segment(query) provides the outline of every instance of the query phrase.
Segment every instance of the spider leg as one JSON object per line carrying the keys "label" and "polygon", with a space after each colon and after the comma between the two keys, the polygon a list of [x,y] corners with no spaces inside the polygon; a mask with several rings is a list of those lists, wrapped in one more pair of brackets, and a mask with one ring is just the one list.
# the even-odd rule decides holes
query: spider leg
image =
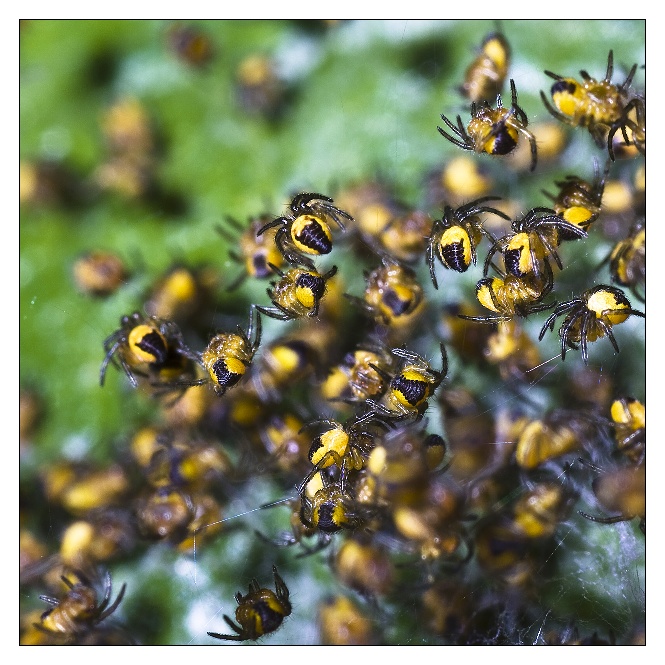
{"label": "spider leg", "polygon": [[[530,170],[532,173],[535,169],[537,164],[537,145],[535,137],[533,133],[523,128],[520,128],[519,131],[529,140],[531,153],[531,163]],[[526,121],[524,124],[526,125]]]}
{"label": "spider leg", "polygon": [[[229,615],[223,615],[223,617],[225,621],[234,631],[240,635],[242,635],[243,632],[241,627],[240,627],[227,616]],[[240,595],[241,594],[236,594],[236,600],[238,595]]]}
{"label": "spider leg", "polygon": [[273,565],[273,574],[275,585],[276,590],[278,598],[283,600],[288,599],[289,595],[289,591],[284,581],[279,574],[275,565]]}
{"label": "spider leg", "polygon": [[274,307],[267,307],[259,305],[256,305],[257,310],[262,313],[271,318],[284,321],[292,320],[294,317],[289,313],[288,313],[282,308],[278,306]]}
{"label": "spider leg", "polygon": [[483,268],[483,276],[487,276],[492,259],[495,253],[498,251],[502,252],[505,245],[510,236],[505,234],[503,237],[495,241],[488,252]]}
{"label": "spider leg", "polygon": [[454,144],[463,149],[468,150],[474,149],[466,142],[468,141],[458,139],[453,137],[445,132],[441,127],[437,127],[440,134],[449,141]]}
{"label": "spider leg", "polygon": [[263,225],[257,232],[257,237],[263,234],[267,230],[276,226],[282,225],[286,225],[293,220],[288,217],[283,216],[275,219]]}
{"label": "spider leg", "polygon": [[613,72],[613,51],[614,50],[610,49],[608,56],[607,70],[606,71],[605,80],[609,82],[611,79]]}
{"label": "spider leg", "polygon": [[[543,91],[540,92],[541,99],[543,103],[552,116],[561,122],[570,125],[574,126],[575,125],[574,121],[570,117],[566,116],[556,109],[551,105]],[[559,80],[563,77],[555,77]]]}
{"label": "spider leg", "polygon": [[[593,324],[592,318],[592,314],[585,312],[581,318],[580,335],[580,340],[581,354],[585,365],[588,365],[588,326]],[[597,320],[595,324],[600,325],[607,334],[608,331],[611,336],[611,332],[609,328],[603,324],[602,320]]]}
{"label": "spider leg", "polygon": [[[561,341],[561,354],[562,360],[565,360],[565,356],[567,348],[578,348],[572,345],[569,336],[570,330],[581,316],[585,313],[580,308],[580,310],[570,315],[564,322],[559,330],[559,334]],[[584,358],[584,351],[583,356]]]}
{"label": "spider leg", "polygon": [[436,241],[434,233],[430,238],[427,246],[426,253],[426,261],[428,265],[430,274],[434,288],[438,290],[438,284],[435,272],[434,257],[434,245]]}
{"label": "spider leg", "polygon": [[[115,361],[114,357],[117,350],[122,344],[122,340],[117,340],[107,351],[106,355],[102,363],[100,370],[100,385],[103,386],[105,378],[106,371],[108,366],[111,361]],[[133,383],[134,387],[136,387],[136,382]]]}
{"label": "spider leg", "polygon": [[633,517],[621,515],[610,517],[604,517],[594,516],[579,510],[578,513],[585,518],[592,521],[605,524],[612,524],[624,521],[629,521]]}
{"label": "spider leg", "polygon": [[[97,620],[99,622],[101,621],[110,615],[116,610],[123,598],[126,590],[126,583],[124,583],[115,601],[104,611],[100,614]],[[109,594],[110,592],[110,586],[109,588]]]}

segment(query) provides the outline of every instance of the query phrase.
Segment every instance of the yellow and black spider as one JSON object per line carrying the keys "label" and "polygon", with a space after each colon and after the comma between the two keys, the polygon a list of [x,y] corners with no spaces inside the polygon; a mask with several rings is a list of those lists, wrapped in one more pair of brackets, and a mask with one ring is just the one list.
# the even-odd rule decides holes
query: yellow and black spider
{"label": "yellow and black spider", "polygon": [[527,129],[528,121],[527,115],[517,102],[517,93],[514,81],[511,78],[511,109],[503,108],[501,94],[497,94],[497,108],[492,108],[486,100],[479,108],[474,101],[471,108],[471,119],[466,128],[462,123],[461,116],[457,115],[457,125],[453,124],[443,113],[440,117],[454,134],[449,134],[440,127],[436,128],[444,138],[463,149],[493,155],[507,155],[517,147],[520,134],[529,140],[531,149],[531,171],[535,171],[537,160],[537,148],[535,136]]}
{"label": "yellow and black spider", "polygon": [[495,253],[500,252],[503,256],[506,273],[519,278],[530,276],[540,278],[545,277],[550,285],[553,278],[549,259],[552,258],[560,270],[563,266],[556,249],[562,232],[571,237],[580,238],[587,237],[587,233],[579,226],[563,219],[552,209],[544,207],[531,208],[523,217],[512,221],[511,232],[496,240],[489,250],[484,265],[484,275],[487,275]]}
{"label": "yellow and black spider", "polygon": [[585,365],[588,364],[588,343],[607,336],[618,354],[619,348],[612,331],[613,326],[623,322],[631,315],[645,318],[645,313],[633,309],[628,299],[620,289],[606,285],[598,285],[586,291],[580,296],[558,304],[541,329],[538,340],[542,340],[548,329],[553,331],[556,319],[563,314],[567,315],[559,329],[561,344],[561,357],[563,361],[568,348],[576,349],[580,348]]}
{"label": "yellow and black spider", "polygon": [[499,31],[494,31],[484,37],[477,56],[466,70],[464,83],[459,87],[459,92],[473,103],[481,103],[487,100],[495,99],[502,91],[503,85],[509,69],[511,57],[511,48],[505,36]]}
{"label": "yellow and black spider", "polygon": [[333,199],[321,194],[311,193],[302,193],[294,197],[290,205],[290,214],[280,217],[263,225],[257,232],[258,237],[270,228],[278,227],[275,236],[275,243],[286,260],[293,265],[303,265],[313,268],[314,264],[308,256],[318,256],[329,254],[333,249],[332,233],[328,221],[333,220],[341,230],[345,230],[344,224],[340,218],[353,219],[349,214],[332,205]]}
{"label": "yellow and black spider", "polygon": [[215,639],[236,641],[255,640],[278,629],[285,618],[291,614],[292,608],[289,598],[290,593],[286,584],[279,574],[275,565],[272,567],[275,585],[275,591],[265,588],[261,588],[255,578],[251,580],[247,594],[236,593],[235,598],[238,605],[235,612],[236,624],[227,614],[222,617],[236,634],[232,635],[210,632],[206,633]]}
{"label": "yellow and black spider", "polygon": [[108,365],[112,363],[124,371],[132,386],[136,388],[139,384],[138,378],[146,378],[152,390],[158,393],[181,389],[194,377],[194,362],[198,360],[196,354],[185,345],[180,329],[174,322],[135,312],[121,318],[120,328],[107,337],[103,343],[106,354],[100,369],[100,385],[103,386]]}
{"label": "yellow and black spider", "polygon": [[512,320],[515,316],[526,317],[534,313],[553,308],[554,304],[546,304],[541,301],[551,292],[553,285],[553,279],[549,263],[545,262],[545,276],[535,275],[526,275],[522,277],[518,277],[512,274],[500,274],[500,276],[482,278],[476,284],[476,297],[481,304],[495,314],[484,316],[477,316],[458,314],[459,318],[467,320],[490,324]]}
{"label": "yellow and black spider", "polygon": [[476,248],[482,236],[486,237],[494,244],[496,239],[483,225],[479,215],[483,213],[495,214],[510,221],[510,217],[504,213],[494,208],[482,205],[485,201],[500,200],[495,196],[484,196],[454,209],[450,205],[445,205],[443,217],[434,222],[428,241],[427,250],[427,262],[434,287],[439,289],[435,272],[434,259],[438,258],[444,267],[460,272],[465,272],[471,264],[476,265]]}
{"label": "yellow and black spider", "polygon": [[199,385],[210,382],[218,395],[222,395],[230,388],[237,384],[247,371],[260,345],[262,329],[261,319],[258,312],[254,318],[254,310],[259,308],[251,305],[247,331],[243,331],[239,325],[236,333],[219,333],[212,338],[201,355],[200,362],[207,372],[209,377],[191,383],[190,385]]}
{"label": "yellow and black spider", "polygon": [[586,70],[581,70],[582,84],[572,77],[564,77],[547,70],[545,74],[556,81],[552,86],[550,91],[553,105],[549,102],[544,92],[540,93],[542,101],[549,112],[560,121],[575,127],[586,127],[599,147],[607,146],[610,158],[615,160],[613,141],[616,132],[621,130],[626,145],[634,145],[641,153],[645,154],[645,104],[644,99],[628,92],[637,68],[635,63],[621,86],[611,83],[613,71],[613,51],[609,50],[605,78],[600,81],[592,78]]}
{"label": "yellow and black spider", "polygon": [[[340,401],[350,403],[364,403],[367,398],[378,398],[386,391],[389,382],[384,376],[390,376],[394,360],[388,349],[379,343],[368,342],[361,344],[353,351],[346,354],[341,363],[331,368],[327,377],[321,385],[321,393],[324,398],[331,401]],[[383,375],[376,370],[377,365],[383,371]]]}
{"label": "yellow and black spider", "polygon": [[335,464],[340,470],[341,476],[345,478],[349,471],[357,471],[363,468],[365,461],[375,444],[376,433],[367,426],[368,421],[372,421],[386,429],[391,426],[383,420],[376,418],[371,412],[364,417],[359,418],[355,417],[344,423],[329,419],[322,419],[305,424],[301,431],[309,430],[314,427],[327,427],[312,440],[308,455],[309,460],[317,470],[323,469]]}
{"label": "yellow and black spider", "polygon": [[124,583],[115,601],[111,602],[112,589],[111,576],[106,572],[103,599],[99,603],[96,589],[90,581],[81,571],[76,571],[76,577],[80,580],[74,583],[64,575],[60,578],[69,590],[63,599],[54,598],[46,595],[40,595],[40,599],[49,604],[51,608],[47,610],[41,615],[39,623],[34,624],[36,628],[49,634],[74,639],[91,631],[100,623],[115,611],[123,599],[126,588]]}
{"label": "yellow and black spider", "polygon": [[383,255],[381,264],[371,271],[365,273],[366,287],[362,298],[345,293],[345,297],[360,307],[378,325],[387,328],[393,343],[399,343],[411,332],[424,313],[426,305],[423,288],[418,280],[417,273],[411,267],[404,265],[387,255]]}
{"label": "yellow and black spider", "polygon": [[274,307],[268,307],[256,305],[256,309],[267,316],[280,320],[286,321],[300,318],[317,316],[321,302],[326,292],[326,282],[337,273],[336,265],[322,275],[315,269],[306,269],[302,267],[294,267],[284,272],[272,265],[273,270],[280,276],[280,280],[271,282],[271,288],[266,289]]}
{"label": "yellow and black spider", "polygon": [[387,390],[380,400],[369,399],[365,400],[370,413],[385,416],[392,420],[400,420],[413,418],[420,419],[428,407],[428,399],[432,396],[447,374],[448,370],[448,359],[445,347],[441,342],[440,347],[442,366],[441,371],[434,370],[426,360],[417,353],[401,348],[392,348],[392,354],[402,359],[401,365],[396,373],[391,376],[385,374],[384,370],[377,366],[373,366],[377,372],[389,380],[389,385]]}
{"label": "yellow and black spider", "polygon": [[271,265],[281,268],[284,264],[284,258],[275,243],[276,230],[273,229],[269,232],[258,235],[258,231],[268,222],[268,215],[261,215],[255,218],[250,219],[249,224],[245,229],[236,219],[227,215],[226,219],[227,223],[233,230],[217,224],[216,230],[228,243],[237,245],[239,251],[229,248],[228,255],[233,261],[243,266],[243,270],[232,280],[227,289],[231,291],[239,287],[248,277],[258,279],[266,279],[274,274]]}
{"label": "yellow and black spider", "polygon": [[[315,467],[305,478],[299,486],[298,490],[301,500],[300,518],[304,526],[310,529],[315,529],[324,534],[319,540],[317,550],[327,545],[331,535],[344,529],[353,530],[361,526],[369,516],[368,507],[358,503],[351,494],[345,482],[345,476],[340,473],[339,478],[333,479],[321,473],[320,469]],[[321,478],[321,486],[313,492],[308,490],[308,486],[314,478]]]}
{"label": "yellow and black spider", "polygon": [[646,426],[645,405],[640,401],[632,397],[617,398],[611,405],[610,412],[618,452],[635,464],[640,464],[645,460]]}
{"label": "yellow and black spider", "polygon": [[[544,194],[552,201],[554,212],[564,220],[579,227],[586,232],[599,215],[601,211],[601,205],[606,180],[611,162],[609,162],[601,176],[597,163],[594,164],[595,177],[593,182],[589,182],[575,175],[567,175],[564,180],[555,182],[558,189],[557,195],[553,195],[543,190]],[[582,236],[570,233],[566,228],[560,228],[558,234],[558,242],[577,239]]]}
{"label": "yellow and black spider", "polygon": [[617,243],[605,261],[609,262],[610,275],[613,283],[628,287],[640,302],[645,302],[646,256],[646,231],[643,219],[633,225],[628,236]]}

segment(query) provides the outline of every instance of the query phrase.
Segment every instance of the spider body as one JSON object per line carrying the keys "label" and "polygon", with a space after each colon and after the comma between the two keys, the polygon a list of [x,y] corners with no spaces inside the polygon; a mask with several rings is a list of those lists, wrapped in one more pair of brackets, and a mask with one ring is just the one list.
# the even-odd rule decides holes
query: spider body
{"label": "spider body", "polygon": [[69,590],[63,599],[58,599],[41,594],[40,599],[52,606],[41,615],[39,623],[34,625],[38,629],[48,633],[70,638],[75,638],[88,633],[116,610],[123,598],[126,588],[124,583],[115,601],[111,602],[112,588],[110,573],[106,573],[103,601],[98,602],[97,593],[94,587],[82,573],[78,572],[79,581],[75,583],[71,582],[65,575],[60,578]]}
{"label": "spider body", "polygon": [[305,265],[313,269],[314,265],[309,257],[325,255],[331,252],[333,247],[333,240],[329,222],[333,220],[342,231],[346,229],[341,219],[353,220],[350,214],[332,205],[333,199],[321,194],[311,193],[303,193],[294,197],[290,205],[290,213],[264,224],[257,232],[258,237],[269,229],[277,227],[275,238],[275,244],[287,262],[296,265]]}
{"label": "spider body", "polygon": [[645,313],[632,309],[629,301],[621,290],[607,285],[599,285],[586,291],[580,297],[558,304],[541,329],[539,339],[543,338],[548,329],[553,330],[557,318],[562,315],[566,315],[559,329],[559,336],[561,340],[561,357],[563,361],[568,348],[576,349],[580,347],[584,364],[588,364],[588,343],[607,336],[618,354],[619,348],[612,331],[613,326],[623,322],[631,315],[645,317]]}
{"label": "spider body", "polygon": [[643,222],[638,222],[631,230],[628,236],[617,243],[608,257],[611,281],[619,285],[629,287],[636,298],[642,302],[645,302],[646,256],[646,230]]}
{"label": "spider body", "polygon": [[216,393],[221,396],[230,388],[237,384],[243,377],[251,363],[260,345],[262,328],[260,316],[257,314],[255,323],[253,316],[254,306],[251,307],[249,322],[246,333],[239,326],[236,333],[219,333],[212,338],[201,355],[201,362],[208,374],[208,380],[212,385]]}
{"label": "spider body", "polygon": [[531,171],[535,170],[537,159],[537,148],[535,136],[527,129],[528,123],[527,115],[517,102],[517,94],[514,80],[511,78],[511,109],[503,108],[501,94],[497,94],[497,108],[492,108],[486,100],[479,108],[474,101],[471,108],[471,119],[465,128],[462,122],[461,116],[457,115],[457,126],[444,115],[440,115],[442,119],[453,134],[449,134],[439,126],[438,131],[449,141],[463,149],[493,155],[506,155],[510,153],[517,147],[520,136],[524,136],[530,142],[531,152]]}
{"label": "spider body", "polygon": [[[392,348],[392,354],[402,359],[401,365],[396,373],[392,377],[388,376],[389,382],[388,389],[380,400],[367,399],[366,403],[370,408],[370,413],[384,416],[390,419],[399,420],[413,418],[417,419],[421,418],[428,406],[428,399],[432,396],[447,374],[448,368],[448,360],[445,346],[441,342],[440,347],[442,366],[440,371],[434,370],[424,358],[418,354],[402,348]],[[380,368],[374,367],[380,373],[384,372]]]}
{"label": "spider body", "polygon": [[635,464],[639,464],[645,459],[645,444],[646,432],[645,407],[643,403],[634,398],[618,398],[611,404],[610,413],[614,429],[617,450]]}
{"label": "spider body", "polygon": [[230,258],[244,268],[235,279],[227,287],[229,291],[234,290],[240,286],[248,277],[258,279],[266,279],[274,273],[271,265],[281,268],[284,266],[285,260],[275,243],[276,229],[272,228],[259,235],[258,231],[266,225],[267,215],[262,215],[256,218],[251,219],[247,228],[243,228],[239,222],[231,217],[227,216],[227,222],[231,229],[217,225],[216,230],[226,241],[237,245],[239,252],[231,248],[228,253]]}
{"label": "spider body", "polygon": [[275,267],[274,269],[280,276],[280,280],[276,282],[271,282],[271,287],[266,290],[273,304],[273,307],[256,306],[257,310],[272,318],[284,321],[307,317],[312,317],[318,314],[320,303],[326,292],[326,282],[336,274],[338,267],[334,266],[323,275],[313,268],[310,270],[300,267],[291,268],[285,273]]}
{"label": "spider body", "polygon": [[497,241],[484,227],[479,217],[480,213],[488,213],[495,214],[505,219],[510,219],[506,214],[494,208],[479,204],[492,200],[498,200],[500,197],[486,196],[470,202],[455,209],[448,205],[444,206],[444,214],[442,218],[434,222],[427,246],[427,261],[434,286],[438,288],[434,265],[435,256],[444,267],[459,272],[466,272],[471,264],[476,265],[476,248],[482,237],[487,237],[493,244]]}
{"label": "spider body", "polygon": [[[337,400],[352,403],[364,403],[367,398],[376,398],[384,393],[388,385],[385,374],[389,374],[393,361],[387,349],[370,344],[361,346],[354,351],[346,354],[342,362],[331,370],[321,387],[322,395],[327,399],[333,401]],[[376,365],[383,371],[383,375],[376,370]]]}
{"label": "spider body", "polygon": [[553,280],[549,263],[545,263],[546,273],[545,277],[530,275],[519,277],[509,273],[498,277],[488,277],[480,279],[476,286],[476,296],[481,305],[495,314],[484,316],[474,316],[458,314],[459,318],[485,323],[495,323],[512,320],[515,316],[526,317],[531,314],[549,309],[555,305],[542,303],[543,299],[551,292]]}
{"label": "spider body", "polygon": [[486,100],[495,99],[497,95],[501,93],[510,63],[511,55],[511,48],[505,36],[500,32],[492,32],[484,37],[477,56],[466,70],[464,83],[460,87],[458,91],[473,103],[480,103]]}
{"label": "spider body", "polygon": [[262,636],[275,631],[282,623],[285,617],[291,614],[292,608],[289,599],[289,589],[273,564],[273,573],[275,585],[275,591],[260,587],[256,579],[251,580],[247,595],[237,592],[235,598],[238,605],[235,613],[236,623],[224,614],[224,620],[236,634],[231,635],[208,632],[208,635],[217,639],[235,641],[256,640]]}
{"label": "spider body", "polygon": [[[555,196],[544,192],[546,196],[552,200],[554,212],[567,222],[577,226],[586,232],[599,215],[601,211],[601,203],[604,191],[605,181],[609,171],[609,161],[607,167],[601,177],[597,166],[594,181],[589,182],[574,175],[569,175],[563,180],[555,183],[559,191]],[[558,241],[577,239],[582,236],[571,233],[567,228],[560,228],[558,234]]]}
{"label": "spider body", "polygon": [[108,365],[112,363],[123,370],[133,387],[138,387],[140,377],[146,379],[150,386],[158,393],[182,388],[184,382],[193,376],[193,363],[196,359],[196,355],[188,349],[184,343],[179,327],[174,322],[154,317],[148,317],[134,311],[133,315],[121,317],[121,327],[104,340],[105,357],[100,368],[100,385],[103,386]]}
{"label": "spider body", "polygon": [[[553,106],[541,90],[541,98],[548,111],[560,121],[575,127],[586,127],[599,147],[607,145],[610,157],[614,161],[613,137],[620,129],[626,145],[634,144],[640,152],[645,153],[645,107],[643,99],[628,92],[638,66],[634,64],[624,82],[620,86],[611,82],[613,71],[613,51],[609,50],[605,79],[597,80],[593,78],[584,70],[580,71],[582,83],[571,77],[564,77],[547,70],[544,73],[555,81],[550,90]],[[636,120],[631,119],[631,113],[636,114]],[[627,135],[631,130],[631,138]]]}
{"label": "spider body", "polygon": [[511,232],[496,240],[488,252],[484,266],[484,275],[486,276],[496,252],[500,252],[503,256],[506,273],[519,278],[534,277],[540,280],[544,278],[551,287],[553,280],[552,271],[549,259],[553,260],[560,270],[563,266],[557,251],[561,233],[565,233],[574,238],[587,237],[587,233],[579,226],[565,220],[549,208],[537,207],[530,210],[522,217],[511,223]]}

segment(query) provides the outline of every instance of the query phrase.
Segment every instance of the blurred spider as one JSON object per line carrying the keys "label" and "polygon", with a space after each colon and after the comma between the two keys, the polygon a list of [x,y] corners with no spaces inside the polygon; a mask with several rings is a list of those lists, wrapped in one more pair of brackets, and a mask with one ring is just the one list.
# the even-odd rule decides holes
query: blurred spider
{"label": "blurred spider", "polygon": [[628,287],[640,302],[645,302],[646,256],[646,232],[644,219],[640,219],[631,229],[629,235],[616,244],[609,255],[603,262],[608,261],[612,282]]}
{"label": "blurred spider", "polygon": [[331,205],[334,200],[321,194],[311,193],[303,193],[295,196],[290,205],[290,214],[278,218],[262,226],[257,232],[257,237],[272,227],[278,227],[275,237],[275,243],[286,260],[290,263],[296,265],[305,265],[314,269],[313,261],[305,255],[321,256],[332,252],[332,234],[327,220],[332,219],[343,232],[345,227],[340,217],[350,220],[354,219],[349,214]]}
{"label": "blurred spider", "polygon": [[480,47],[478,55],[466,70],[464,83],[459,87],[459,91],[473,103],[479,103],[494,97],[501,92],[509,68],[511,56],[511,48],[505,36],[499,31],[495,31],[486,35]]}
{"label": "blurred spider", "polygon": [[216,225],[216,230],[231,246],[235,245],[239,250],[229,249],[228,254],[231,259],[244,268],[228,285],[227,290],[231,291],[237,289],[248,277],[258,279],[265,279],[273,275],[271,264],[280,268],[284,266],[284,259],[274,242],[276,233],[273,229],[270,233],[258,235],[258,231],[265,225],[267,216],[263,214],[249,220],[249,225],[245,229],[236,219],[226,215],[227,226]]}
{"label": "blurred spider", "polygon": [[580,346],[584,363],[588,365],[588,342],[592,342],[604,336],[608,337],[617,353],[619,348],[612,331],[612,326],[623,322],[631,315],[645,317],[645,313],[632,309],[629,301],[621,290],[607,285],[599,285],[586,291],[580,297],[558,304],[541,329],[538,340],[542,340],[547,330],[554,330],[555,319],[563,314],[567,314],[559,330],[561,342],[561,357],[564,361],[567,348],[576,349]]}
{"label": "blurred spider", "polygon": [[39,623],[34,626],[44,632],[72,638],[89,632],[116,610],[123,598],[126,588],[124,583],[115,600],[111,603],[112,586],[110,573],[106,572],[105,579],[104,596],[101,602],[97,602],[97,593],[93,585],[82,572],[77,571],[78,582],[74,583],[65,576],[61,576],[61,580],[70,589],[62,600],[41,594],[40,599],[52,606],[41,615]]}
{"label": "blurred spider", "polygon": [[445,204],[443,217],[434,222],[427,247],[427,262],[434,287],[438,289],[434,263],[435,256],[444,267],[460,272],[465,272],[471,264],[476,265],[476,247],[484,234],[493,244],[497,241],[484,227],[478,216],[481,212],[492,213],[510,221],[510,217],[495,208],[479,205],[484,202],[501,199],[495,196],[484,196],[455,209]]}
{"label": "blurred spider", "polygon": [[531,149],[531,165],[530,170],[534,172],[537,161],[537,148],[535,136],[527,129],[528,121],[527,115],[517,102],[517,94],[514,80],[511,78],[511,110],[503,109],[501,95],[497,94],[497,109],[492,109],[487,101],[483,102],[479,109],[475,101],[471,107],[471,120],[465,128],[459,115],[455,126],[445,115],[441,115],[442,119],[454,134],[455,136],[449,134],[440,127],[436,128],[442,136],[460,148],[481,153],[485,152],[492,155],[505,155],[510,153],[517,147],[519,136],[523,135],[529,140]]}

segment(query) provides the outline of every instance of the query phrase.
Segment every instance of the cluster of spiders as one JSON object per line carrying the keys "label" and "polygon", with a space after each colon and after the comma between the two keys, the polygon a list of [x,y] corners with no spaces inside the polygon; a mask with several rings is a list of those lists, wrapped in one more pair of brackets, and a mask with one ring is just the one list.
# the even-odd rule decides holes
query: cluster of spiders
{"label": "cluster of spiders", "polygon": [[[243,223],[230,217],[216,229],[239,273],[226,279],[224,295],[265,280],[268,303],[250,302],[247,312],[214,316],[217,293],[206,271],[179,264],[160,276],[138,310],[121,317],[119,327],[104,339],[99,384],[108,384],[110,366],[154,405],[154,420],[133,434],[115,464],[95,468],[74,464],[56,465],[41,475],[47,500],[73,519],[46,565],[37,554],[25,568],[25,579],[47,582],[52,593],[40,596],[51,608],[30,620],[23,642],[111,642],[125,638],[107,619],[122,605],[125,584],[112,602],[110,574],[105,573],[101,602],[91,573],[142,547],[161,542],[187,556],[226,536],[225,507],[263,473],[282,485],[283,494],[259,508],[288,515],[288,527],[273,534],[253,527],[252,549],[271,562],[274,592],[251,574],[247,593],[236,592],[235,621],[222,614],[231,634],[205,630],[216,641],[256,641],[278,629],[299,610],[287,584],[289,564],[323,553],[339,584],[356,596],[326,600],[318,617],[323,642],[379,643],[372,616],[397,603],[412,602],[428,631],[451,644],[506,643],[515,638],[520,621],[537,624],[531,599],[538,597],[540,574],[547,575],[560,525],[637,523],[645,532],[645,408],[639,399],[625,395],[602,372],[589,346],[604,336],[619,355],[615,326],[646,313],[633,307],[627,294],[645,304],[645,219],[639,192],[624,209],[609,209],[617,164],[637,163],[645,153],[645,100],[630,87],[638,69],[634,65],[622,85],[613,84],[613,51],[601,82],[582,70],[583,83],[546,71],[555,81],[545,107],[559,124],[586,128],[608,158],[603,169],[594,161],[591,180],[572,174],[553,182],[546,202],[513,208],[488,187],[460,192],[445,179],[445,193],[434,194],[436,205],[410,206],[396,199],[382,180],[342,186],[331,196],[314,192],[295,193],[281,216],[262,212]],[[545,149],[518,100],[515,80],[509,78],[511,105],[504,108],[501,97],[512,51],[504,34],[487,35],[459,90],[470,103],[471,121],[444,119],[438,133],[476,160],[506,158],[527,141],[529,174],[545,162]],[[611,219],[619,229],[596,271],[608,269],[608,277],[564,298],[571,257]],[[466,386],[461,365],[496,377],[518,405],[507,409]],[[565,382],[541,373],[543,340],[557,328],[560,349],[551,361],[561,374],[573,366]],[[528,395],[539,381],[555,390],[565,383],[555,407],[545,409]],[[475,272],[475,298],[454,302],[454,283]],[[547,635],[547,643],[575,643],[580,633],[565,624]],[[354,268],[363,274],[362,292],[355,291]],[[80,278],[95,281],[96,262]],[[536,336],[526,327],[536,318],[542,319]],[[488,637],[487,623],[505,627]],[[215,331],[201,326],[200,320],[214,321]]]}

